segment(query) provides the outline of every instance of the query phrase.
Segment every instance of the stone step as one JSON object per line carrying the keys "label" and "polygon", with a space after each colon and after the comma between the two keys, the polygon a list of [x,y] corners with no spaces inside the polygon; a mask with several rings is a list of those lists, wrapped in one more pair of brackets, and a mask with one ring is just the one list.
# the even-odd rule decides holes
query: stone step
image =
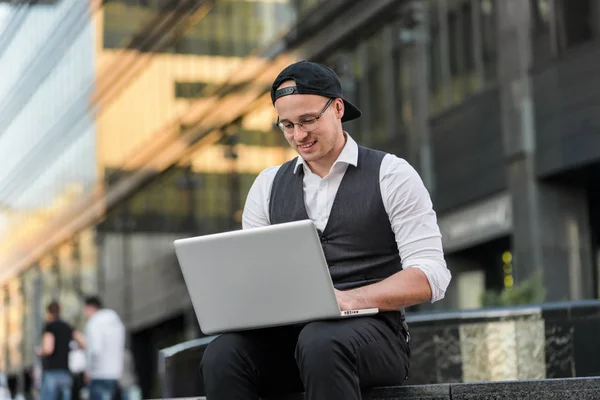
{"label": "stone step", "polygon": [[[545,380],[466,383],[388,387],[378,388],[364,392],[363,400],[498,400],[502,399],[511,400],[596,400],[600,399],[600,377],[584,378],[550,379]],[[264,400],[304,400],[304,395],[299,393],[285,396],[272,397]],[[206,397],[195,397],[179,398],[176,400],[206,400]]]}

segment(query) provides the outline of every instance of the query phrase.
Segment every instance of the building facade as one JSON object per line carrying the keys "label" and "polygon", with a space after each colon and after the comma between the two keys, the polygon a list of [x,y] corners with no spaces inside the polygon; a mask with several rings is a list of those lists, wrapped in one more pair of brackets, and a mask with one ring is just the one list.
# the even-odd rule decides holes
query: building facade
{"label": "building facade", "polygon": [[268,95],[269,84],[285,65],[302,58],[326,63],[339,73],[347,97],[363,110],[363,117],[344,126],[361,144],[396,153],[416,167],[430,191],[440,223],[447,260],[454,277],[445,300],[419,310],[481,307],[482,292],[512,287],[541,272],[546,302],[598,297],[600,257],[600,142],[598,113],[600,76],[595,67],[600,59],[600,10],[594,0],[377,0],[114,0],[102,1],[57,0],[0,6],[0,57],[0,215],[0,370],[8,373],[18,390],[29,390],[45,305],[53,298],[62,301],[65,319],[82,328],[81,301],[85,295],[99,293],[126,323],[144,397],[157,396],[156,350],[200,334],[172,247],[173,239],[240,228],[241,210],[253,179],[263,169],[295,157],[275,125],[276,117]]}

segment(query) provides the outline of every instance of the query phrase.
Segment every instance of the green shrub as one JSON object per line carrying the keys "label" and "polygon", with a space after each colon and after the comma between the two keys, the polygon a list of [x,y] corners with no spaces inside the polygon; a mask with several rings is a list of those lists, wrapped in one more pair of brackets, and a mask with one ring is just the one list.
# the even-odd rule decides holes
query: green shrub
{"label": "green shrub", "polygon": [[510,288],[506,288],[499,292],[490,290],[484,292],[481,297],[481,303],[482,307],[508,306],[532,304],[544,302],[545,296],[545,289],[544,291],[541,272],[539,270],[534,274],[530,278],[519,283]]}

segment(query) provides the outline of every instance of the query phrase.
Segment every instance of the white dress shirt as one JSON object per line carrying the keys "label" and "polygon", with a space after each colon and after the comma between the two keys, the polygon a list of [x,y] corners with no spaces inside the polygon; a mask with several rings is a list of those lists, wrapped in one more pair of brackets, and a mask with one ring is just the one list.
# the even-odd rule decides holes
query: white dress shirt
{"label": "white dress shirt", "polygon": [[[406,161],[391,154],[387,154],[382,161],[380,172],[380,184],[382,199],[394,233],[403,268],[417,268],[423,271],[427,278],[432,292],[432,302],[442,299],[451,279],[451,274],[445,263],[439,227],[429,194],[416,170]],[[304,171],[303,184],[305,205],[308,216],[321,231],[325,229],[338,188],[349,165],[357,166],[358,160],[358,144],[347,134],[347,141],[342,151],[330,170],[329,174],[322,178],[312,172],[301,156],[297,156],[294,172],[302,165]],[[244,207],[242,224],[244,229],[270,225],[269,216],[269,202],[273,181],[280,166],[275,166],[262,171],[255,180],[250,190]]]}

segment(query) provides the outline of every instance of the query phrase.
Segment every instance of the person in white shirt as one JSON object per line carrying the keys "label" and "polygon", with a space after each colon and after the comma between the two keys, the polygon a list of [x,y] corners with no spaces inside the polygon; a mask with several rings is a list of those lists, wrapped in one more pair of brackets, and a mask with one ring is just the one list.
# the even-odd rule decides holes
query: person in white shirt
{"label": "person in white shirt", "polygon": [[85,298],[84,313],[88,319],[85,330],[86,352],[86,378],[89,382],[89,400],[108,400],[117,395],[120,389],[118,381],[122,378],[124,363],[125,341],[125,328],[119,316],[115,311],[103,308],[100,299],[96,297]]}
{"label": "person in white shirt", "polygon": [[73,378],[73,381],[71,393],[71,400],[81,400],[81,391],[85,385],[86,359],[86,353],[83,347],[85,339],[85,337],[80,345],[76,340],[71,341],[70,346],[68,365]]}
{"label": "person in white shirt", "polygon": [[8,379],[5,373],[1,372],[0,373],[0,400],[12,400],[11,394],[8,385]]}
{"label": "person in white shirt", "polygon": [[[402,384],[408,375],[410,352],[410,337],[404,315],[404,308],[427,301],[435,302],[443,298],[451,278],[444,259],[440,232],[429,194],[418,174],[406,161],[393,155],[359,146],[343,128],[341,123],[360,117],[360,110],[343,98],[340,81],[334,71],[317,63],[301,61],[284,68],[271,86],[271,98],[278,115],[278,125],[290,145],[300,156],[282,165],[266,169],[257,177],[248,194],[243,215],[243,229],[310,218],[317,227],[341,310],[379,308],[379,315],[331,321],[318,321],[298,325],[222,334],[209,344],[202,359],[201,368],[208,400],[246,400],[303,390],[308,400],[336,399],[359,400],[362,388]],[[303,257],[301,248],[289,257]]]}

